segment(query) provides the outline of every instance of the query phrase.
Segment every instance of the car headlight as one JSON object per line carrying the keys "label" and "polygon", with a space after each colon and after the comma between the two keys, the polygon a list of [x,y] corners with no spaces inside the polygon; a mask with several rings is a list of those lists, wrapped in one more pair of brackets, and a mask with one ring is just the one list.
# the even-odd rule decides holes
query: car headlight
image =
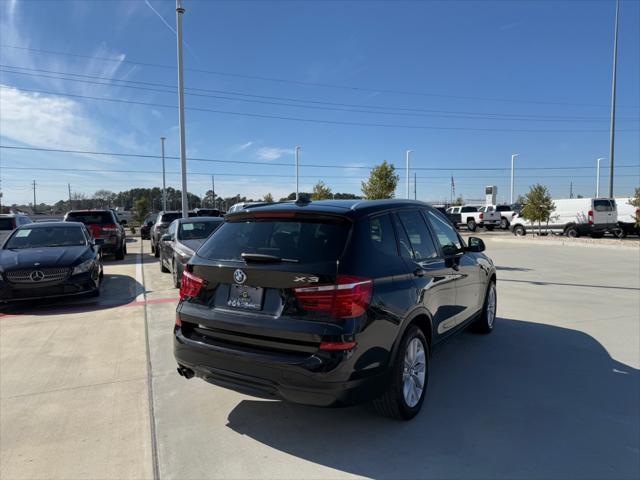
{"label": "car headlight", "polygon": [[94,263],[94,259],[90,259],[83,262],[75,267],[72,273],[72,275],[76,275],[88,272],[92,267]]}

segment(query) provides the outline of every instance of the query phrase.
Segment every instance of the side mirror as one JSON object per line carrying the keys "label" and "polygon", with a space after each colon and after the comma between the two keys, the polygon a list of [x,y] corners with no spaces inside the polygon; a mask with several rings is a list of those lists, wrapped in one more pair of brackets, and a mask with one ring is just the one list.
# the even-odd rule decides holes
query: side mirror
{"label": "side mirror", "polygon": [[166,242],[173,240],[171,234],[165,234],[161,236],[161,241]]}
{"label": "side mirror", "polygon": [[105,242],[103,238],[93,239],[93,244],[97,246],[102,246],[104,243]]}
{"label": "side mirror", "polygon": [[479,253],[485,251],[486,247],[485,244],[482,239],[481,239],[477,237],[470,237],[468,240],[468,245],[466,249],[466,251],[470,252]]}

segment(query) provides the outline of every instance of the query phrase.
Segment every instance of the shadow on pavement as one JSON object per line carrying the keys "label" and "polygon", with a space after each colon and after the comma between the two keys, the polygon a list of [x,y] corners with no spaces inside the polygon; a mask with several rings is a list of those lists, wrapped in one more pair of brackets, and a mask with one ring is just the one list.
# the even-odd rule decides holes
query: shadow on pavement
{"label": "shadow on pavement", "polygon": [[495,332],[485,337],[465,332],[436,350],[432,358],[430,385],[422,413],[411,422],[398,422],[378,417],[366,408],[322,409],[269,401],[243,401],[228,415],[228,427],[273,448],[306,460],[360,476],[382,478],[639,478],[640,378],[638,370],[613,360],[599,342],[579,331],[517,320],[500,319]]}
{"label": "shadow on pavement", "polygon": [[500,282],[505,282],[526,283],[531,285],[542,286],[549,286],[547,285],[560,286],[579,287],[592,288],[605,289],[624,290],[639,291],[640,293],[640,288],[635,287],[621,286],[615,286],[592,284],[563,283],[557,282],[551,282],[531,280],[505,279],[500,278]]}
{"label": "shadow on pavement", "polygon": [[497,266],[495,267],[497,271],[507,271],[526,272],[531,271],[534,269],[522,267],[513,267],[501,266]]}
{"label": "shadow on pavement", "polygon": [[135,300],[137,295],[144,291],[144,287],[132,277],[127,275],[105,274],[101,287],[101,295],[97,297],[82,296],[74,297],[63,297],[51,299],[34,300],[0,305],[0,314],[11,315],[32,315],[41,316],[80,313],[109,309],[129,304]]}

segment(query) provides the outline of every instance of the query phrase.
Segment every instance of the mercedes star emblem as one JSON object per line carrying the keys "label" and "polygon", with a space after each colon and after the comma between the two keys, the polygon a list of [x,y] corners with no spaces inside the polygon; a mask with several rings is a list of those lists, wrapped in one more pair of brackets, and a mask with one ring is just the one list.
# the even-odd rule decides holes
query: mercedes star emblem
{"label": "mercedes star emblem", "polygon": [[30,273],[30,279],[34,282],[38,282],[44,279],[45,276],[43,272],[39,270],[36,270]]}

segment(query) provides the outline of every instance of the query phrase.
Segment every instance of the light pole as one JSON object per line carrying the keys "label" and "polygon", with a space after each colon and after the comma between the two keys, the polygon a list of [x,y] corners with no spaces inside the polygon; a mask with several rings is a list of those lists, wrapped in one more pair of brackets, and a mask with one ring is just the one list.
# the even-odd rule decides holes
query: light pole
{"label": "light pole", "polygon": [[512,154],[511,159],[511,179],[510,200],[510,204],[514,204],[514,168],[515,158],[520,156],[518,155],[520,154]]}
{"label": "light pole", "polygon": [[299,199],[299,158],[301,147],[296,145],[295,150],[295,165],[296,187],[296,195],[295,197],[297,202]]}
{"label": "light pole", "polygon": [[410,154],[414,152],[411,150],[407,150],[406,153],[406,198],[410,200],[410,177],[409,173],[410,167]]}
{"label": "light pole", "polygon": [[188,212],[189,208],[188,204],[187,185],[186,145],[185,136],[184,90],[183,67],[183,52],[182,29],[182,17],[185,11],[182,5],[182,0],[176,0],[177,45],[178,77],[179,105],[179,120],[180,142],[181,175],[182,193],[181,191],[182,209],[182,218],[188,218]]}
{"label": "light pole", "polygon": [[163,187],[162,192],[162,205],[163,211],[167,211],[166,198],[166,185],[165,162],[165,143],[166,137],[161,137],[161,146],[162,168],[162,183]]}
{"label": "light pole", "polygon": [[609,198],[613,198],[613,188],[614,166],[614,153],[615,131],[616,92],[617,55],[618,47],[618,31],[619,9],[620,4],[618,0],[616,2],[616,12],[615,21],[614,40],[613,64],[612,85],[611,110],[610,144],[610,155],[609,160],[610,164],[609,181]]}
{"label": "light pole", "polygon": [[606,160],[606,158],[598,158],[597,161],[597,166],[596,185],[596,197],[597,199],[600,195],[600,163],[602,160]]}
{"label": "light pole", "polygon": [[215,184],[214,175],[211,176],[212,186],[212,198],[213,206],[215,209]]}

